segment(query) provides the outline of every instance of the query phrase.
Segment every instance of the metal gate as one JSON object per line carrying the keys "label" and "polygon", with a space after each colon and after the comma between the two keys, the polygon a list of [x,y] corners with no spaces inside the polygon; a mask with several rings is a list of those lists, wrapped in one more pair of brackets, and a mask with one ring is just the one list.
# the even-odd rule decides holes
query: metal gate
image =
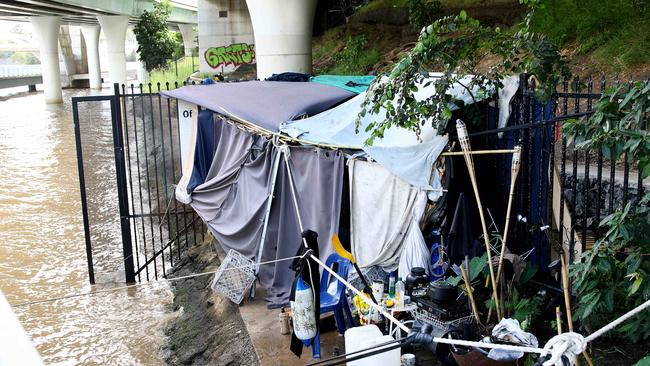
{"label": "metal gate", "polygon": [[[83,154],[84,128],[88,128],[88,122],[80,117],[80,104],[109,102],[114,154],[115,174],[118,205],[124,276],[127,283],[165,277],[174,263],[180,259],[182,251],[204,238],[204,224],[190,207],[175,200],[174,185],[181,176],[180,141],[176,100],[164,98],[160,95],[161,86],[123,85],[114,84],[112,95],[72,97],[72,105],[86,250],[90,283],[95,283],[95,272],[93,258],[93,247],[96,241],[89,217],[89,193],[86,186],[86,171]],[[169,83],[164,87],[169,90]]]}

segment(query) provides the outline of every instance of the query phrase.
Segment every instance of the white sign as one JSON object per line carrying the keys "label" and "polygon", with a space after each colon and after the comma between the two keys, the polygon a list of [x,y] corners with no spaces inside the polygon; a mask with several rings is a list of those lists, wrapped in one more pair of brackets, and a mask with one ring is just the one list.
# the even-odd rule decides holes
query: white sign
{"label": "white sign", "polygon": [[191,174],[194,158],[198,119],[198,106],[182,100],[178,100],[179,135],[180,139],[181,165],[184,176],[187,173]]}

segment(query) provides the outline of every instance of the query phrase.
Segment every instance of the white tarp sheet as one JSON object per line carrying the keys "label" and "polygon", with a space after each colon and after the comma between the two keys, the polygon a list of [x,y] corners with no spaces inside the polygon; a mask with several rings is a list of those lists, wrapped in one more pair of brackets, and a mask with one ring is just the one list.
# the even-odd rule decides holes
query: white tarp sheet
{"label": "white tarp sheet", "polygon": [[349,160],[351,231],[352,252],[361,268],[377,265],[388,271],[392,271],[399,267],[400,273],[409,273],[412,266],[428,268],[428,251],[419,227],[419,222],[424,212],[427,200],[425,192],[408,184],[377,164],[356,160]]}

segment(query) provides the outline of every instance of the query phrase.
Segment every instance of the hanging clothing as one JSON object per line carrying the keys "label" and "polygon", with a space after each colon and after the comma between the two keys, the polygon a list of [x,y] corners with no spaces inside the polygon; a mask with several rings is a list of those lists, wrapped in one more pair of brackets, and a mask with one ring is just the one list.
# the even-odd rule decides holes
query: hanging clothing
{"label": "hanging clothing", "polygon": [[[448,233],[447,242],[448,257],[452,263],[457,263],[463,260],[465,256],[474,257],[481,254],[481,246],[474,233],[472,219],[472,213],[469,205],[462,191],[458,197],[456,207],[452,219],[447,221],[448,226],[447,233]],[[478,215],[478,213],[473,214]]]}
{"label": "hanging clothing", "polygon": [[[498,90],[498,103],[499,111],[498,128],[502,128],[506,127],[508,121],[512,110],[511,105],[512,98],[515,96],[519,88],[519,84],[520,80],[518,75],[514,75],[506,78],[503,81],[503,88]],[[497,137],[502,138],[504,132],[499,132]]]}
{"label": "hanging clothing", "polygon": [[[313,310],[315,314],[317,333],[318,331],[318,319],[320,319],[320,275],[318,263],[310,257],[294,259],[289,268],[295,272],[295,277],[292,283],[289,301],[295,301],[295,292],[296,284],[299,278],[310,286],[314,295],[314,306]],[[307,230],[301,234],[306,239],[307,245],[306,249],[301,239],[296,256],[303,256],[310,248],[315,257],[320,258],[318,239],[318,234],[312,230]],[[292,333],[290,349],[296,356],[301,357],[304,342],[296,337],[295,331]]]}
{"label": "hanging clothing", "polygon": [[352,252],[360,267],[379,266],[386,270],[391,271],[399,267],[404,276],[409,272],[411,267],[416,266],[427,268],[428,251],[419,228],[419,221],[423,214],[426,204],[426,193],[408,184],[377,164],[363,161],[349,160],[351,231]]}

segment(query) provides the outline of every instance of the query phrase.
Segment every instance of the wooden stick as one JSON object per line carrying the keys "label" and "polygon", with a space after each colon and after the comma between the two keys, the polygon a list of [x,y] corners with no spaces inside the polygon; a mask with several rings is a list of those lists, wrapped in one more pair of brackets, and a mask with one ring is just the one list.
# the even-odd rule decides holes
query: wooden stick
{"label": "wooden stick", "polygon": [[561,335],[562,333],[562,320],[560,306],[557,306],[556,309],[556,313],[557,331],[558,335]]}
{"label": "wooden stick", "polygon": [[572,315],[570,294],[568,282],[569,280],[567,264],[563,252],[560,253],[561,265],[561,272],[562,282],[565,304],[567,314],[567,324],[570,333],[574,331]]}
{"label": "wooden stick", "polygon": [[[476,155],[495,154],[506,154],[515,153],[517,149],[499,149],[497,150],[484,150],[470,151],[471,156],[472,155]],[[464,155],[464,151],[458,151],[454,152],[450,151],[449,152],[445,152],[440,155],[443,156],[460,156]]]}
{"label": "wooden stick", "polygon": [[473,295],[472,288],[470,282],[470,280],[463,264],[461,264],[460,268],[467,290],[469,299],[470,299],[471,304],[472,312],[476,320],[479,325],[482,325],[480,319],[476,304]]}
{"label": "wooden stick", "polygon": [[514,196],[514,191],[520,167],[521,157],[521,146],[516,146],[512,157],[511,176],[511,182],[510,187],[508,204],[506,214],[505,228],[504,228],[501,252],[500,253],[499,257],[497,274],[496,278],[497,282],[496,286],[498,286],[498,282],[500,281],[502,272],[504,255],[507,245],[507,243],[512,203]]}
{"label": "wooden stick", "polygon": [[493,296],[495,300],[495,307],[497,318],[501,319],[501,315],[498,297],[494,271],[492,263],[491,247],[489,241],[489,237],[477,185],[476,180],[473,162],[470,154],[471,148],[465,124],[459,119],[457,122],[457,130],[459,142],[460,142],[474,192],[479,212],[487,254],[487,259],[490,275],[490,279],[492,288]]}
{"label": "wooden stick", "polygon": [[[564,251],[560,251],[561,269],[561,275],[562,279],[564,296],[565,304],[567,315],[567,320],[569,332],[573,332],[574,330],[572,315],[571,303],[569,285],[569,270],[567,262],[565,256]],[[588,354],[584,350],[583,355],[590,366],[594,366],[593,365],[592,361]],[[576,359],[576,365],[580,366],[579,360]]]}

